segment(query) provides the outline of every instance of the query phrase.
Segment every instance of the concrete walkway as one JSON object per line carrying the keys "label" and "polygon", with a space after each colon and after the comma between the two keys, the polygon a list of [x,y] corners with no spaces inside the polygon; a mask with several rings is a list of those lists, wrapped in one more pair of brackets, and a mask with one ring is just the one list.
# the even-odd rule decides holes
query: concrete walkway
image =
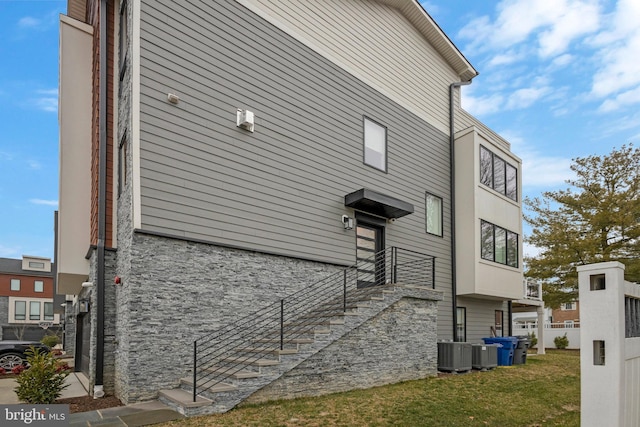
{"label": "concrete walkway", "polygon": [[[98,426],[105,427],[134,427],[143,426],[185,418],[183,416],[157,400],[129,405],[73,414],[69,415],[69,427],[76,427]],[[72,372],[66,379],[67,388],[63,390],[61,398],[81,397],[88,395],[88,380],[84,374],[77,372]],[[0,404],[21,404],[14,390],[17,386],[16,378],[0,378]]]}

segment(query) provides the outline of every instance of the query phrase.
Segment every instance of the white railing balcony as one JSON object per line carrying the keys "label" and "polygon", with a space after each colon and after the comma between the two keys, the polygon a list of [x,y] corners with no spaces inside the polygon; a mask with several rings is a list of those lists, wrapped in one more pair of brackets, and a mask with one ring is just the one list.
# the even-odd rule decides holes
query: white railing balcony
{"label": "white railing balcony", "polygon": [[542,301],[542,285],[536,282],[531,279],[525,279],[523,283],[524,289],[524,298],[533,300]]}

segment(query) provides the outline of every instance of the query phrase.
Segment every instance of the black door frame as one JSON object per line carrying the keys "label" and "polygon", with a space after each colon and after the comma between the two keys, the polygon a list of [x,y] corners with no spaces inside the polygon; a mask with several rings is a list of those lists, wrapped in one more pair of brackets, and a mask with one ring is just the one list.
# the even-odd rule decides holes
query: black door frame
{"label": "black door frame", "polygon": [[385,283],[385,254],[383,251],[385,248],[385,236],[386,220],[382,218],[358,212],[355,213],[356,222],[356,248],[358,247],[357,238],[358,238],[357,227],[360,226],[376,230],[375,249],[376,256],[375,261],[375,277],[373,282],[369,281],[358,281],[358,287],[367,287],[381,285]]}

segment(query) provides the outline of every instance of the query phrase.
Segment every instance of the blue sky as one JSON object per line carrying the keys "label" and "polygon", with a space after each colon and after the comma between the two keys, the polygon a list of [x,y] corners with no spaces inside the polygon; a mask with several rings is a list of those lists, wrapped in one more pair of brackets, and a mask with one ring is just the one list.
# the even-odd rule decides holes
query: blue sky
{"label": "blue sky", "polygon": [[[625,143],[640,143],[640,0],[506,0],[500,1],[430,0],[423,3],[426,9],[480,73],[471,86],[463,88],[463,106],[512,143],[512,151],[523,159],[523,194],[534,196],[545,190],[566,188],[565,180],[571,177],[569,167],[572,158],[607,153]],[[53,215],[58,199],[57,57],[58,53],[58,14],[66,10],[66,0],[0,0],[0,165],[0,257],[20,257],[24,254],[53,257]],[[525,253],[536,253],[534,248],[525,248]]]}

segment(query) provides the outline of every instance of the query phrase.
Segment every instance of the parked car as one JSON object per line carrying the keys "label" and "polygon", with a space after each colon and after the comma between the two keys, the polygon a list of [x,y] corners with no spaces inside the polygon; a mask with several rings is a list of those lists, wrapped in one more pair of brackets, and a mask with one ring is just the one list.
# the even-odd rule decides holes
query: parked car
{"label": "parked car", "polygon": [[37,341],[0,341],[0,367],[3,368],[7,371],[9,371],[16,366],[26,364],[27,355],[24,353],[32,346],[41,351],[50,351],[49,347]]}

